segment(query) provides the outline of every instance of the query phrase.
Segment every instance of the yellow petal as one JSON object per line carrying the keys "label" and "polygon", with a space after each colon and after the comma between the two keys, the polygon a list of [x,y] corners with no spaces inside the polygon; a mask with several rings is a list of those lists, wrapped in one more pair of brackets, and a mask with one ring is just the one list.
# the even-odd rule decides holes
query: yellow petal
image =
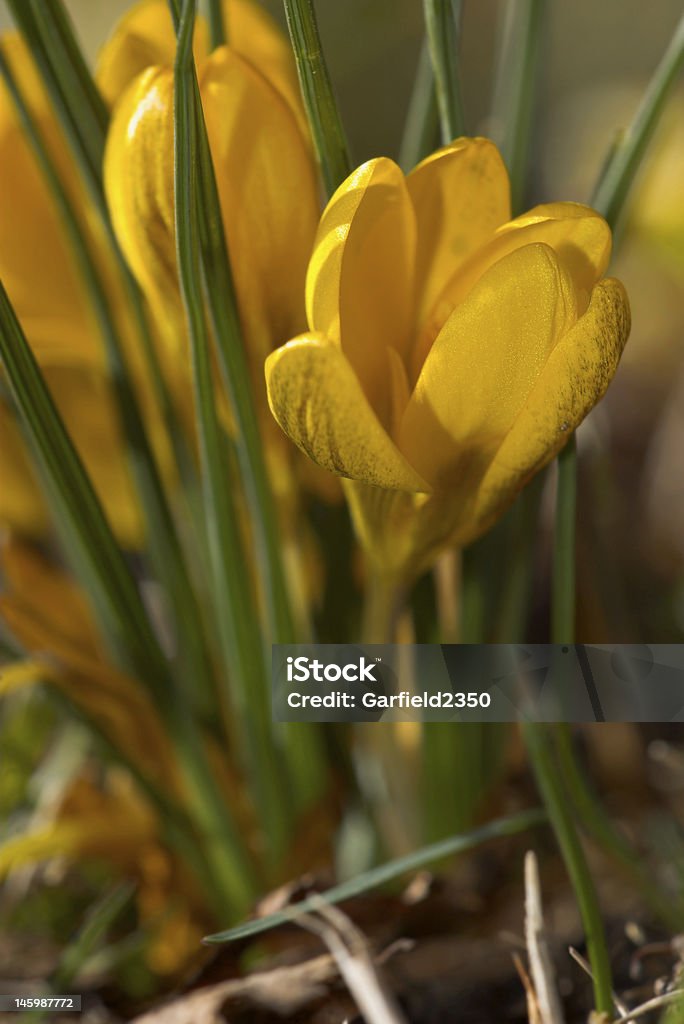
{"label": "yellow petal", "polygon": [[403,419],[398,445],[411,463],[431,484],[452,490],[464,500],[524,404],[555,344],[576,320],[576,304],[572,281],[549,246],[531,245],[519,249],[491,267],[447,321],[429,353]]}
{"label": "yellow petal", "polygon": [[227,25],[229,46],[251,63],[285,99],[296,117],[301,130],[308,138],[308,130],[292,50],[288,39],[262,6],[249,0],[224,0],[224,16]]}
{"label": "yellow petal", "polygon": [[173,338],[183,315],[178,288],[176,265],[173,199],[173,72],[162,68],[148,68],[128,89],[117,106],[110,125],[103,168],[105,189],[113,225],[120,245],[131,269],[154,310],[157,324],[168,338]]}
{"label": "yellow petal", "polygon": [[390,412],[385,379],[387,365],[385,348],[392,346],[402,357],[407,354],[413,331],[413,266],[415,239],[415,218],[402,172],[390,159],[380,158],[361,165],[340,187],[330,201],[321,219],[307,277],[307,314],[310,327],[341,346],[355,371],[369,400],[383,423],[388,423]]}
{"label": "yellow petal", "polygon": [[[112,108],[133,80],[150,66],[172,67],[175,55],[176,38],[167,0],[142,0],[130,8],[118,22],[98,56],[96,70],[97,83],[108,105]],[[303,112],[292,51],[285,36],[266,12],[251,0],[223,0],[223,13],[230,47],[253,64],[285,98],[304,125]],[[201,63],[209,54],[209,34],[205,19],[199,15],[195,22],[194,51],[196,62]]]}
{"label": "yellow petal", "polygon": [[[142,0],[130,8],[117,23],[112,33],[98,55],[96,70],[96,81],[107,104],[112,107],[133,80],[148,67],[157,65],[172,67],[176,48],[176,36],[167,0]],[[198,17],[195,25],[194,50],[196,59],[201,61],[208,51],[208,31],[204,18]]]}
{"label": "yellow petal", "polygon": [[319,215],[318,188],[315,164],[309,147],[288,104],[260,72],[231,48],[222,47],[213,53],[200,72],[200,84],[211,151],[215,165],[224,224],[244,329],[252,357],[258,368],[258,384],[262,388],[262,360],[275,347],[305,329],[304,282]]}
{"label": "yellow petal", "polygon": [[427,491],[425,483],[406,461],[380,423],[364,395],[356,375],[339,347],[320,336],[309,335],[298,338],[273,353],[266,361],[266,376],[269,402],[274,416],[287,435],[317,464],[337,474],[380,487],[415,492]]}
{"label": "yellow petal", "polygon": [[507,172],[496,146],[485,138],[462,138],[439,150],[420,163],[408,176],[407,185],[416,214],[418,231],[416,268],[419,324],[423,321],[447,282],[470,255],[491,237],[492,233],[510,218],[510,192]]}
{"label": "yellow petal", "polygon": [[560,261],[573,279],[578,296],[580,311],[586,309],[592,288],[607,269],[611,248],[611,233],[606,221],[590,208],[574,203],[556,203],[537,206],[522,216],[501,226],[492,238],[469,258],[445,285],[422,324],[420,336],[413,353],[412,370],[417,375],[437,333],[453,309],[464,300],[476,283],[493,264],[523,246],[535,243],[546,244],[555,251]]}
{"label": "yellow petal", "polygon": [[630,330],[630,313],[627,295],[621,282],[608,277],[595,286],[588,310],[555,347],[510,430],[498,449],[481,484],[469,530],[471,536],[484,530],[493,517],[499,514],[531,476],[551,460],[563,446],[570,435],[604,394],[615,373]]}

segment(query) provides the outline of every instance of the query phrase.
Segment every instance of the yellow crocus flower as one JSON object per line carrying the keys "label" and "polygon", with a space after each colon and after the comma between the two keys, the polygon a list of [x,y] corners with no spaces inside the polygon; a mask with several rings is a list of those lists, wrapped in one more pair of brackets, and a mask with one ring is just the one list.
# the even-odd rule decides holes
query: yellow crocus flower
{"label": "yellow crocus flower", "polygon": [[318,464],[342,476],[358,535],[379,571],[403,580],[426,568],[445,545],[466,545],[491,526],[533,474],[553,458],[606,389],[616,369],[630,327],[629,303],[620,281],[603,277],[609,261],[612,235],[605,221],[590,208],[570,203],[546,203],[511,221],[508,176],[496,147],[487,139],[459,139],[424,160],[406,177],[390,159],[374,159],[354,171],[333,196],[322,217],[308,271],[306,294],[309,331],[280,348],[265,361],[268,393],[273,415],[290,438]]}

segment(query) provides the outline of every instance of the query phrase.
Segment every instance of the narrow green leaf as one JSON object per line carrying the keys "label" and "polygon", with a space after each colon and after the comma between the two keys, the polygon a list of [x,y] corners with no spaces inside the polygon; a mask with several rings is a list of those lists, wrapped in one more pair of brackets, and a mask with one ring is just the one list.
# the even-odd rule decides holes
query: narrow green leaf
{"label": "narrow green leaf", "polygon": [[461,0],[424,0],[424,15],[430,54],[433,67],[441,129],[442,143],[447,144],[465,134],[465,121],[459,71],[459,42],[462,8]]}
{"label": "narrow green leaf", "polygon": [[[296,638],[281,555],[281,542],[275,507],[267,472],[239,315],[227,244],[224,233],[218,190],[206,129],[196,74],[193,67],[193,77],[199,172],[197,185],[198,231],[206,296],[219,363],[238,429],[235,445],[250,516],[260,588],[268,616],[268,629],[262,637],[264,676],[258,676],[261,685],[250,687],[251,700],[259,704],[264,736],[268,730],[275,745],[281,737],[290,774],[288,789],[295,808],[301,811],[320,795],[326,779],[319,731],[294,723],[278,727],[270,721],[270,691],[267,667],[270,663],[270,642],[293,642]],[[254,608],[251,613],[256,626],[258,619]]]}
{"label": "narrow green leaf", "polygon": [[554,755],[551,729],[548,725],[526,722],[523,726],[523,732],[540,793],[543,799],[577,899],[585,932],[591,966],[596,1012],[603,1014],[611,1014],[613,1006],[611,968],[596,890],[576,828],[573,812]]}
{"label": "narrow green leaf", "polygon": [[333,904],[352,898],[417,870],[432,862],[472,850],[490,840],[508,837],[533,828],[548,821],[545,814],[541,809],[531,809],[508,817],[497,819],[480,828],[436,842],[413,853],[391,861],[336,886],[313,898],[294,903],[284,911],[246,922],[234,928],[208,936],[203,941],[208,944],[218,944],[251,937],[283,924],[290,923],[298,916],[304,913],[315,911],[320,900]]}
{"label": "narrow green leaf", "polygon": [[352,168],[347,142],[321,45],[313,0],[284,0],[285,13],[296,62],[302,95],[328,198],[349,174]]}
{"label": "narrow green leaf", "polygon": [[671,40],[652,77],[631,123],[628,128],[612,147],[593,194],[591,205],[606,218],[612,229],[615,229],[668,97],[684,65],[684,14],[678,22]]}
{"label": "narrow green leaf", "polygon": [[513,214],[518,214],[524,201],[524,191],[529,159],[531,128],[533,120],[542,33],[546,8],[546,0],[510,0],[505,6],[497,59],[491,120],[492,124],[491,133],[501,152],[509,171],[511,183],[511,199]]}
{"label": "narrow green leaf", "polygon": [[414,167],[436,147],[439,134],[439,116],[434,75],[428,42],[426,38],[421,46],[415,78],[400,147],[399,163],[406,174]]}
{"label": "narrow green leaf", "polygon": [[222,649],[229,677],[237,727],[235,734],[248,775],[256,790],[257,804],[274,854],[281,855],[287,838],[289,814],[287,796],[272,744],[266,667],[249,566],[244,557],[244,543],[231,490],[226,449],[217,414],[211,358],[211,338],[205,316],[200,263],[199,192],[198,165],[197,113],[195,103],[195,81],[191,44],[195,13],[195,0],[184,0],[179,30],[174,82],[175,148],[175,208],[178,266],[191,346],[196,413],[205,502],[206,526],[212,557],[213,581]]}
{"label": "narrow green leaf", "polygon": [[82,925],[74,937],[69,941],[61,954],[58,965],[49,978],[49,985],[52,992],[67,992],[98,947],[116,920],[131,902],[136,888],[134,883],[127,881],[110,888],[88,911]]}
{"label": "narrow green leaf", "polygon": [[213,50],[214,49],[227,43],[227,29],[224,9],[223,0],[208,0],[208,18],[210,34],[210,43]]}

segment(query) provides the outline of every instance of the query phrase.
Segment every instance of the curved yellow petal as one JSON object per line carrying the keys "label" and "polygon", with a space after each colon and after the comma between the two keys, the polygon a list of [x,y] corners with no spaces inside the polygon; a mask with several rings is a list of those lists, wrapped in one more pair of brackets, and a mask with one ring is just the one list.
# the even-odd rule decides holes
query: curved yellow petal
{"label": "curved yellow petal", "polygon": [[308,130],[291,46],[287,38],[263,7],[251,0],[224,0],[224,15],[228,29],[228,42],[230,47],[253,64],[256,68],[285,99],[293,112],[303,133],[308,139]]}
{"label": "curved yellow petal", "polygon": [[[117,23],[109,38],[99,52],[96,65],[96,82],[107,104],[112,108],[133,80],[142,72],[152,66],[173,66],[176,47],[176,36],[167,0],[142,0],[130,8]],[[198,17],[195,24],[194,51],[197,60],[203,59],[208,51],[208,31],[204,18]]]}
{"label": "curved yellow petal", "polygon": [[617,279],[607,278],[598,283],[592,294],[588,310],[556,345],[506,436],[499,447],[480,485],[467,539],[483,531],[513,498],[530,477],[551,460],[562,448],[570,435],[604,394],[615,373],[630,330],[629,302],[623,285]]}
{"label": "curved yellow petal", "polygon": [[592,289],[607,268],[611,249],[611,232],[605,220],[591,208],[574,203],[555,203],[537,206],[521,216],[501,226],[485,245],[471,255],[445,285],[421,326],[421,332],[412,357],[412,371],[417,375],[436,335],[454,308],[463,301],[480,278],[498,261],[523,246],[538,243],[546,244],[555,251],[560,261],[573,279],[578,296],[581,312],[586,309]]}
{"label": "curved yellow petal", "polygon": [[[54,203],[15,113],[13,103],[4,86],[0,82],[0,274],[29,341],[36,350],[64,351],[102,364],[103,360],[86,297]],[[70,184],[72,191],[79,189],[73,164],[46,100],[28,51],[19,36],[9,34],[2,37],[2,48],[64,182]]]}
{"label": "curved yellow petal", "polygon": [[339,347],[321,336],[307,335],[293,340],[269,356],[265,367],[269,403],[274,416],[285,433],[317,464],[334,473],[382,488],[425,493],[429,488],[402,456],[370,407],[352,367]]}
{"label": "curved yellow petal", "polygon": [[416,214],[418,231],[416,269],[418,312],[418,322],[422,324],[445,285],[468,257],[487,240],[510,216],[510,190],[507,172],[497,147],[486,138],[461,138],[434,153],[420,163],[407,177],[407,186]]}
{"label": "curved yellow petal", "polygon": [[178,339],[178,326],[183,320],[176,265],[173,196],[173,73],[169,69],[150,67],[132,83],[116,107],[109,130],[103,168],[105,190],[111,217],[118,241],[131,269],[154,311],[156,325],[167,339]]}
{"label": "curved yellow petal", "polygon": [[399,448],[430,484],[466,495],[483,471],[526,400],[555,345],[576,320],[577,313],[573,282],[550,247],[537,244],[523,247],[492,266],[448,320],[429,353],[405,413],[399,433]]}
{"label": "curved yellow petal", "polygon": [[390,412],[385,386],[386,348],[390,346],[403,356],[408,352],[413,330],[413,278],[415,235],[415,219],[403,174],[394,162],[385,157],[367,162],[352,173],[334,194],[322,216],[309,266],[306,285],[307,314],[310,328],[340,345],[354,369],[370,402],[383,423],[387,423]]}
{"label": "curved yellow petal", "polygon": [[[175,55],[176,38],[167,0],[141,0],[129,9],[118,22],[109,38],[99,52],[96,67],[96,81],[108,105],[112,108],[138,74],[152,66],[172,67]],[[223,0],[223,11],[230,47],[251,62],[285,98],[303,126],[305,122],[292,52],[285,36],[267,13],[254,0]],[[209,53],[209,34],[205,19],[199,15],[196,20],[193,47],[196,61],[201,64]]]}

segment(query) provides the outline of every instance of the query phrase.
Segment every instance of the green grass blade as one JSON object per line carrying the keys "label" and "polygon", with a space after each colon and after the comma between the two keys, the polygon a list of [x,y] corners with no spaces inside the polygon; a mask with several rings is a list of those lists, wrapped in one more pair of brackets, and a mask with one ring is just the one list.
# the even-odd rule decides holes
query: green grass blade
{"label": "green grass blade", "polygon": [[205,316],[200,262],[198,153],[195,83],[191,45],[195,8],[194,0],[184,0],[179,30],[174,82],[175,151],[175,208],[178,266],[191,346],[196,413],[205,502],[206,528],[212,554],[213,582],[218,622],[237,726],[235,737],[242,750],[242,759],[254,788],[262,823],[274,856],[283,852],[289,828],[288,802],[271,737],[267,671],[249,569],[244,556],[244,543],[239,524],[228,472],[227,447],[218,421],[211,358],[211,338]]}
{"label": "green grass blade", "polygon": [[496,66],[492,113],[492,137],[499,147],[509,171],[511,183],[511,202],[514,216],[520,212],[523,201],[528,162],[542,32],[547,0],[510,0],[506,5]]}
{"label": "green grass blade", "polygon": [[629,127],[612,148],[593,194],[591,205],[606,218],[612,229],[615,229],[668,97],[684,65],[684,14],[678,22],[671,40],[644,93],[641,102]]}
{"label": "green grass blade", "polygon": [[575,825],[574,816],[553,752],[551,731],[547,725],[525,722],[523,729],[526,744],[532,763],[540,792],[542,796],[577,899],[584,928],[591,967],[595,1001],[595,1008],[598,1013],[611,1014],[613,1006],[611,969],[598,899],[595,888]]}
{"label": "green grass blade", "polygon": [[386,863],[332,888],[312,899],[307,899],[291,905],[287,910],[246,922],[234,928],[208,936],[203,941],[210,944],[217,944],[251,937],[283,924],[289,923],[300,914],[315,910],[320,899],[332,904],[347,900],[418,870],[430,863],[474,849],[488,841],[512,836],[535,827],[546,822],[546,815],[540,809],[531,809],[515,815],[495,820],[480,828],[436,842],[415,852]]}
{"label": "green grass blade", "polygon": [[400,147],[399,163],[406,174],[414,167],[436,147],[439,134],[439,115],[434,76],[428,43],[426,38],[421,46],[415,78]]}
{"label": "green grass blade", "polygon": [[[303,639],[295,633],[281,554],[280,532],[266,467],[233,281],[227,244],[224,232],[217,184],[206,129],[196,75],[193,67],[195,112],[198,150],[198,230],[207,303],[221,370],[238,429],[236,449],[249,511],[261,587],[268,618],[268,632],[262,637],[265,647],[265,665],[270,664],[270,642],[290,642]],[[282,737],[283,751],[290,773],[290,793],[295,809],[304,809],[320,796],[326,780],[323,764],[320,731],[295,723],[277,727],[269,723],[274,743]],[[254,690],[254,698],[261,696],[265,707],[270,707],[269,684],[264,677],[261,693]]]}
{"label": "green grass blade", "polygon": [[49,499],[54,510],[57,526],[79,577],[91,597],[105,634],[120,665],[136,674],[159,700],[163,701],[166,689],[167,667],[151,627],[135,581],[117,544],[91,483],[51,397],[4,288],[0,283],[0,355],[24,431],[29,441]]}
{"label": "green grass blade", "polygon": [[313,0],[284,0],[285,13],[297,67],[302,95],[328,198],[352,170],[352,166],[347,142],[324,56],[317,24]]}
{"label": "green grass blade", "polygon": [[57,966],[50,976],[49,985],[52,992],[67,992],[98,947],[118,917],[130,903],[135,892],[135,882],[122,882],[107,891],[89,910],[81,926],[76,934],[67,944],[61,955]]}
{"label": "green grass blade", "polygon": [[462,6],[461,0],[424,0],[424,16],[429,47],[434,74],[441,129],[442,143],[446,145],[456,138],[465,134],[465,118],[461,91],[458,54]]}

